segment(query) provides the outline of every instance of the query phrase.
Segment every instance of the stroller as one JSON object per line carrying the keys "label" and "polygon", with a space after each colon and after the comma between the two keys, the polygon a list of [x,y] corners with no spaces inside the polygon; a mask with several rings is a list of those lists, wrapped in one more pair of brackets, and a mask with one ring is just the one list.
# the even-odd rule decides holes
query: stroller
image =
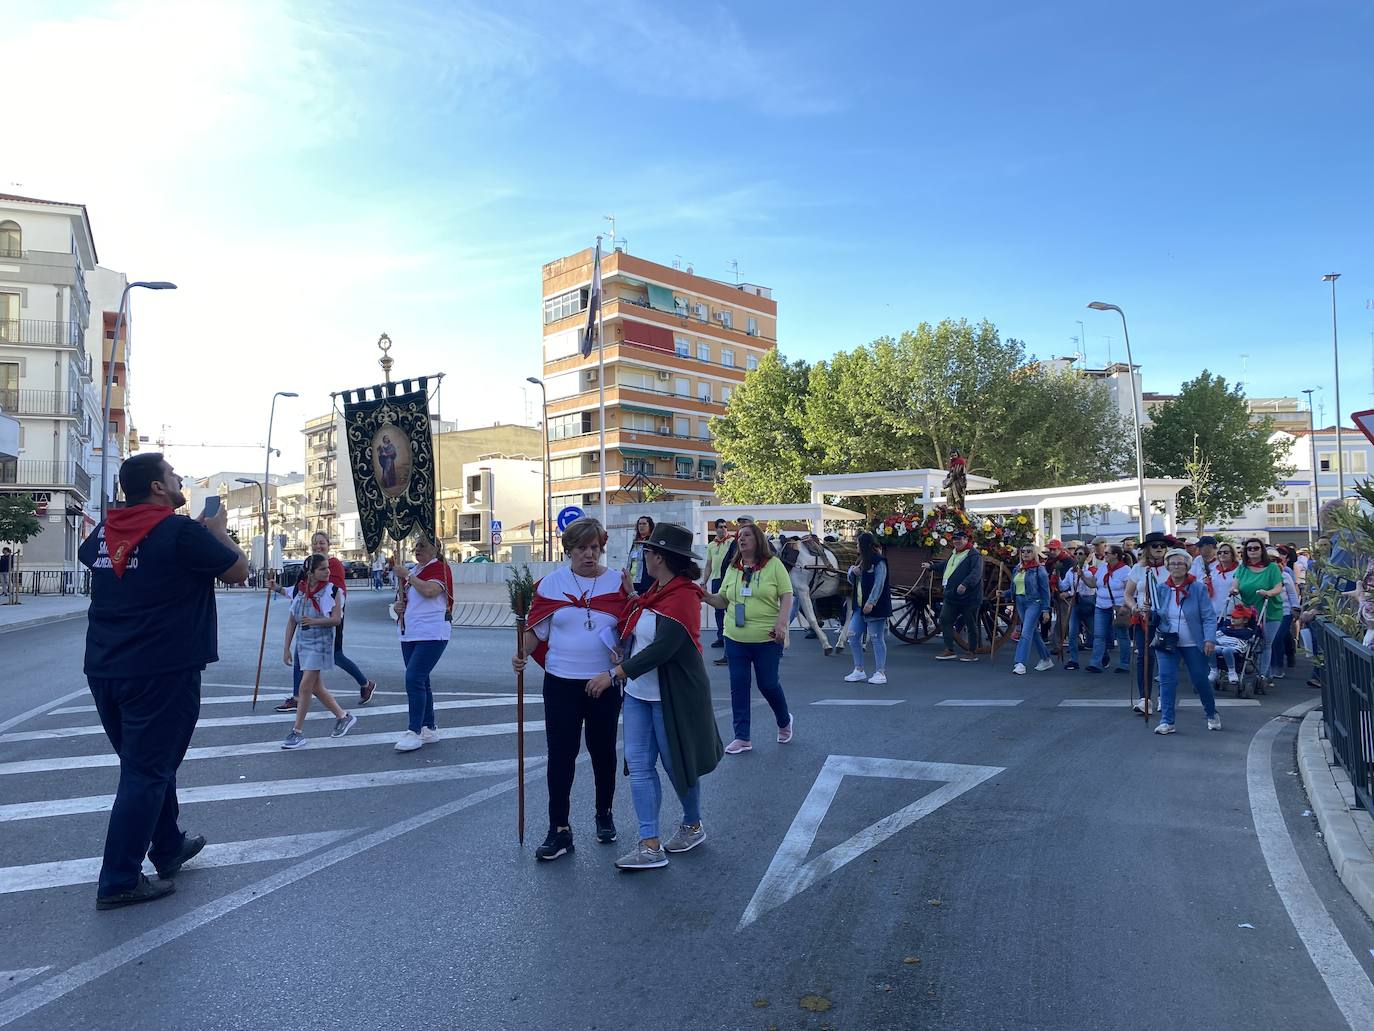
{"label": "stroller", "polygon": [[[1265,694],[1264,680],[1260,675],[1261,654],[1268,645],[1256,625],[1257,612],[1247,606],[1239,605],[1218,625],[1218,648],[1214,658],[1215,670],[1214,688],[1218,692],[1227,687],[1234,687],[1238,699]],[[1234,681],[1227,660],[1228,655],[1234,664]]]}

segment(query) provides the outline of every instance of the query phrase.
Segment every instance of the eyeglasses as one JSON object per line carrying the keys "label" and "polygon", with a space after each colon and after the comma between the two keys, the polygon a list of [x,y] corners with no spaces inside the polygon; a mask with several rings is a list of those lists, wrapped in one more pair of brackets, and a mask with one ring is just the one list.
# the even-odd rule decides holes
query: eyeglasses
{"label": "eyeglasses", "polygon": [[1249,552],[1258,551],[1263,551],[1263,548],[1261,546],[1251,545],[1247,546],[1245,550]]}

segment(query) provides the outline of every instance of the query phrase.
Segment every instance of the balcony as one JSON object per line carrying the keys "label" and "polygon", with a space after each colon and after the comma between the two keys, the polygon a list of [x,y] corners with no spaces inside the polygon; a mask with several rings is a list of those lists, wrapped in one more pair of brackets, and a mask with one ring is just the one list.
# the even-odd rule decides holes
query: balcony
{"label": "balcony", "polygon": [[19,460],[0,463],[0,486],[25,488],[64,489],[78,493],[84,500],[91,497],[91,478],[81,465],[74,461]]}
{"label": "balcony", "polygon": [[72,390],[0,389],[0,409],[11,414],[68,418],[75,418],[81,414],[81,402],[79,392]]}
{"label": "balcony", "polygon": [[0,343],[7,343],[40,346],[75,348],[84,352],[84,342],[80,325],[74,321],[64,321],[21,319],[0,319]]}

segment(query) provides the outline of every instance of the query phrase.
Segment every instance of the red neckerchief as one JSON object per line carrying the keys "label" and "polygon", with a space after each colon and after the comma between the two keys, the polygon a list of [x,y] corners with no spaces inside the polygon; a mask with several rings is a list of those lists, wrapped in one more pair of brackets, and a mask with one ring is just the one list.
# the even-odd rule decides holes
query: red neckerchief
{"label": "red neckerchief", "polygon": [[1238,568],[1238,563],[1233,563],[1228,565],[1219,560],[1217,562],[1217,570],[1222,573],[1229,573]]}
{"label": "red neckerchief", "polygon": [[1245,564],[1247,568],[1258,570],[1262,570],[1268,567],[1272,563],[1267,559],[1262,560],[1259,564],[1252,563],[1247,559]]}
{"label": "red neckerchief", "polygon": [[175,513],[171,508],[150,503],[144,503],[108,512],[105,523],[104,536],[111,565],[117,577],[122,578],[132,553],[146,536],[161,522]]}
{"label": "red neckerchief", "polygon": [[964,537],[961,544],[955,544],[955,550],[959,552],[969,551],[973,545],[972,541]]}
{"label": "red neckerchief", "polygon": [[[527,627],[531,630],[549,618],[558,610],[570,607],[599,611],[609,615],[619,621],[624,613],[628,597],[622,586],[612,593],[590,596],[586,592],[581,597],[566,593],[561,599],[542,596],[537,592],[542,579],[535,583],[535,592],[527,618]],[[548,648],[548,641],[539,641],[530,656],[543,668]]]}
{"label": "red neckerchief", "polygon": [[1040,564],[1038,561],[1033,561],[1028,563],[1024,562],[1021,563],[1021,567],[1023,571],[1038,568]]}
{"label": "red neckerchief", "polygon": [[303,593],[304,596],[321,616],[323,616],[322,608],[318,600],[319,594],[331,583],[327,580],[323,583],[312,586],[307,577]]}
{"label": "red neckerchief", "polygon": [[[742,573],[746,570],[742,558],[737,552],[736,558],[731,565]],[[761,560],[751,564],[751,567],[754,572],[760,571],[767,563],[769,557],[765,557]]]}
{"label": "red neckerchief", "polygon": [[[413,576],[416,579],[437,582],[441,583],[449,599],[452,599],[453,590],[451,570],[448,563],[435,558]],[[434,568],[437,562],[438,568]]]}
{"label": "red neckerchief", "polygon": [[643,594],[631,601],[618,626],[619,636],[623,639],[631,636],[643,611],[650,611],[679,623],[688,633],[696,649],[701,652],[700,634],[701,614],[701,601],[704,594],[698,583],[677,575],[665,585],[654,584]]}
{"label": "red neckerchief", "polygon": [[1119,562],[1114,565],[1108,559],[1107,566],[1107,574],[1109,578],[1118,570],[1126,566],[1126,562]]}
{"label": "red neckerchief", "polygon": [[1174,592],[1177,607],[1181,610],[1191,585],[1196,582],[1196,578],[1190,572],[1181,584],[1175,584],[1171,576],[1167,583]]}

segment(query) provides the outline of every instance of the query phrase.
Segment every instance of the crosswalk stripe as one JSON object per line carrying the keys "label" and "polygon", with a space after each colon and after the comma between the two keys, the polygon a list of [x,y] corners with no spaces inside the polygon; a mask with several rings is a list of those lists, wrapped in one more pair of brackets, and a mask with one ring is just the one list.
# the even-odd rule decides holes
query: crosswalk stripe
{"label": "crosswalk stripe", "polygon": [[[433,692],[436,697],[448,697],[455,696],[485,698],[491,699],[494,703],[498,701],[508,701],[512,703],[516,701],[516,695],[499,692],[437,692]],[[211,696],[201,698],[201,705],[232,704],[252,704],[253,695],[241,695]],[[50,710],[48,715],[61,715],[83,713],[92,713],[98,711],[96,705],[87,705],[69,706]],[[374,696],[385,696],[406,697],[406,692],[376,690]],[[260,705],[266,698],[260,694],[258,700]],[[532,697],[527,697],[527,702],[533,702]]]}
{"label": "crosswalk stripe", "polygon": [[[0,742],[34,741],[103,734],[104,728],[98,725],[67,727],[0,734]],[[288,713],[266,713],[224,717],[201,718],[197,723],[197,729],[237,726],[246,726],[290,722],[293,717]],[[516,701],[512,698],[479,698],[434,702],[435,710],[448,710],[513,705]],[[409,705],[396,705],[360,707],[352,712],[360,718],[409,712]],[[335,718],[316,702],[306,720],[319,720]],[[542,704],[542,698],[526,698],[526,704]]]}
{"label": "crosswalk stripe", "polygon": [[0,995],[19,984],[50,970],[51,966],[0,971]]}
{"label": "crosswalk stripe", "polygon": [[906,699],[823,699],[810,703],[814,706],[892,706],[903,703]]}
{"label": "crosswalk stripe", "polygon": [[[1059,703],[1059,707],[1081,708],[1086,707],[1131,708],[1132,702],[1122,699],[1111,699],[1090,698],[1086,699],[1067,699]],[[1238,699],[1218,698],[1214,700],[1218,707],[1249,707],[1258,706],[1262,703],[1255,699]],[[1176,704],[1180,707],[1201,708],[1201,700],[1194,698],[1179,699]],[[1159,704],[1157,696],[1151,696],[1151,710],[1157,710]]]}
{"label": "crosswalk stripe", "polygon": [[[514,758],[456,765],[310,778],[302,778],[178,788],[178,800],[181,805],[196,803],[383,787],[495,776],[511,772],[517,765]],[[0,805],[0,822],[7,822],[105,811],[113,804],[114,795],[100,795]],[[542,764],[544,757],[527,757],[526,766]]]}
{"label": "crosswalk stripe", "polygon": [[[113,752],[91,755],[68,756],[0,763],[0,776],[51,772],[59,770],[116,767],[120,759]],[[233,757],[258,754],[272,754],[281,752],[280,739],[270,741],[218,746],[193,747],[188,749],[184,761]],[[342,738],[322,737],[310,738],[310,748],[338,748],[377,745],[393,745],[400,735],[397,731],[368,734],[354,733]],[[510,722],[491,724],[438,728],[439,737],[445,740],[507,735],[517,733],[517,723]],[[526,721],[526,733],[543,732],[544,721]]]}
{"label": "crosswalk stripe", "polygon": [[1010,707],[1017,706],[1023,703],[1025,699],[947,699],[938,702],[936,706],[955,707]]}
{"label": "crosswalk stripe", "polygon": [[[355,833],[355,829],[340,830],[209,844],[192,862],[192,868],[240,865],[270,860],[293,859],[308,854]],[[102,862],[101,857],[88,858],[0,868],[0,894],[44,889],[97,882]],[[154,866],[145,859],[144,873],[151,876],[155,874]]]}

